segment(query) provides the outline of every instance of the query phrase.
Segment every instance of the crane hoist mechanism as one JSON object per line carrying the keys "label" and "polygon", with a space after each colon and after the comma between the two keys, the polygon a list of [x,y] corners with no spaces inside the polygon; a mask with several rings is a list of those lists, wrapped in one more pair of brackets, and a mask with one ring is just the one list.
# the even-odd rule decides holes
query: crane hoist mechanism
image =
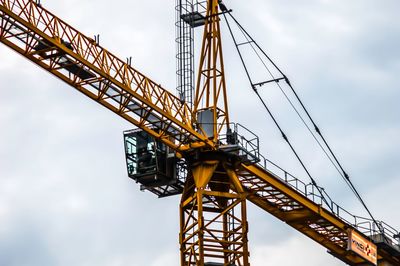
{"label": "crane hoist mechanism", "polygon": [[[0,0],[0,41],[13,50],[134,125],[136,129],[124,132],[124,140],[128,175],[140,185],[141,189],[151,192],[161,198],[180,194],[180,262],[181,266],[198,265],[249,265],[248,232],[246,208],[249,201],[325,247],[329,253],[349,265],[400,265],[399,232],[384,222],[374,219],[320,131],[305,108],[288,79],[283,73],[232,15],[232,11],[220,0],[195,1],[191,0],[177,0],[176,6],[177,20],[177,97],[131,66],[131,62],[120,59],[101,46],[98,41],[86,36],[46,9],[40,2],[27,0]],[[258,87],[270,84],[286,83],[292,90],[304,109],[322,143],[351,189],[367,210],[372,218],[362,218],[348,212],[331,199],[305,168],[312,183],[305,183],[266,159],[259,153],[259,138],[245,127],[231,122],[229,117],[220,24],[224,19],[227,23],[252,88],[262,102],[298,159],[304,165],[258,92]],[[247,44],[276,71],[277,75],[260,82],[254,82],[240,49]],[[195,29],[203,29],[203,35],[196,83],[194,71],[193,33]],[[229,21],[240,30],[246,41],[240,43],[235,36]]]}

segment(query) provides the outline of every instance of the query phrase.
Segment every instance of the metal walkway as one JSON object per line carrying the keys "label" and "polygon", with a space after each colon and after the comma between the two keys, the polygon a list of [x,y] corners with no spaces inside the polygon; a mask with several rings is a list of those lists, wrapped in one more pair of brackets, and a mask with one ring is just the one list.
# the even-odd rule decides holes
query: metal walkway
{"label": "metal walkway", "polygon": [[[328,249],[330,253],[350,265],[355,265],[367,263],[364,259],[347,250],[349,235],[349,229],[355,229],[374,242],[378,247],[378,260],[382,259],[394,265],[400,265],[400,248],[398,238],[399,232],[382,221],[378,223],[383,229],[384,235],[381,234],[378,228],[374,228],[372,220],[357,216],[352,214],[332,201],[330,197],[326,194],[323,195],[330,206],[325,203],[314,185],[305,183],[263,157],[261,157],[261,161],[256,165],[247,166],[242,164],[243,171],[239,174],[243,185],[246,189],[248,194],[247,199],[253,203],[276,217],[302,233],[313,239]],[[326,192],[321,187],[320,191]]]}

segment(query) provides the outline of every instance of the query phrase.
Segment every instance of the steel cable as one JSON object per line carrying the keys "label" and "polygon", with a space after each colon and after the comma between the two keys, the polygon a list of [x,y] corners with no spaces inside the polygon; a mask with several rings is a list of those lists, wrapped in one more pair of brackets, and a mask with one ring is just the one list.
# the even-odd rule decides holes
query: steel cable
{"label": "steel cable", "polygon": [[[289,103],[319,146],[353,193],[365,209],[373,222],[378,228],[381,233],[383,233],[380,225],[374,217],[354,185],[350,179],[350,177],[346,172],[324,136],[295,90],[288,78],[268,55],[263,50],[234,17],[231,13],[228,13],[233,20],[237,25],[257,56],[273,79],[277,80],[272,73],[272,72],[257,51],[253,44],[259,49],[276,70],[280,73],[308,118],[314,128],[315,131],[321,139],[326,148],[326,150],[315,135],[308,124],[287,94],[280,85],[276,80],[277,85]],[[223,14],[233,40],[249,81],[253,90],[264,106],[278,128],[286,142],[287,142],[291,149],[311,180],[311,181],[318,189],[321,195],[322,194],[319,188],[292,145],[274,117],[259,93],[255,87],[239,47],[228,20],[225,14]]]}

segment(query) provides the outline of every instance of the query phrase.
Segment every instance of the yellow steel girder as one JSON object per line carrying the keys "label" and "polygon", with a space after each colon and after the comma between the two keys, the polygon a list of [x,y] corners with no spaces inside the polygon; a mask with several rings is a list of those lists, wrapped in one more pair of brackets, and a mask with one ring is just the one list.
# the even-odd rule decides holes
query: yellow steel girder
{"label": "yellow steel girder", "polygon": [[97,42],[78,31],[34,1],[26,0],[0,0],[0,41],[23,56],[67,83],[87,96],[176,150],[180,152],[196,147],[206,146],[212,150],[215,144],[205,136],[197,132],[192,126],[190,107],[172,94],[122,60],[100,46]]}
{"label": "yellow steel girder", "polygon": [[213,117],[213,136],[208,136],[213,138],[214,142],[217,143],[222,130],[229,126],[230,120],[229,122],[228,106],[223,56],[222,51],[222,44],[220,26],[219,9],[218,0],[207,0],[207,10],[203,36],[199,67],[194,102],[192,119],[196,122],[197,118],[198,112],[204,110],[208,110],[212,111]]}
{"label": "yellow steel girder", "polygon": [[205,161],[198,162],[191,169],[181,201],[180,210],[180,230],[181,266],[202,266],[207,262],[221,263],[221,265],[226,265],[249,266],[249,258],[247,232],[248,232],[247,223],[246,199],[244,191],[235,189],[236,185],[239,181],[232,166],[226,165],[224,167],[221,161]]}
{"label": "yellow steel girder", "polygon": [[[0,0],[0,41],[12,49],[92,99],[179,152],[184,152],[191,148],[205,147],[215,150],[218,137],[223,127],[229,123],[226,89],[218,13],[218,0],[209,0],[195,101],[193,110],[179,99],[146,76],[102,47],[94,40],[84,35],[35,2],[28,0]],[[204,265],[204,258],[217,258],[227,263],[231,261],[241,265],[248,265],[246,199],[250,201],[325,247],[333,254],[349,264],[354,265],[365,263],[363,259],[347,251],[348,229],[352,226],[318,204],[312,201],[266,170],[258,166],[242,165],[239,171],[231,166],[221,165],[221,160],[197,165],[192,168],[192,180],[187,180],[181,203],[181,232],[180,236],[182,265]],[[202,109],[213,109],[214,139],[209,139],[204,132],[200,133],[192,126],[197,114]],[[378,248],[378,259],[384,259],[400,266],[400,260]],[[229,220],[233,221],[233,227],[229,227]],[[241,210],[234,214],[235,209]],[[208,215],[208,220],[203,219]]]}
{"label": "yellow steel girder", "polygon": [[[269,171],[257,165],[247,165],[243,164],[238,174],[240,182],[244,189],[248,200],[310,238],[326,248],[332,254],[348,264],[353,265],[367,264],[368,261],[352,252],[348,250],[349,229],[357,231],[356,225],[350,224],[318,203],[315,202]],[[390,254],[382,248],[378,248],[378,266],[382,263],[389,262],[395,265],[400,265],[400,258]],[[358,233],[367,239],[369,238],[360,232]]]}

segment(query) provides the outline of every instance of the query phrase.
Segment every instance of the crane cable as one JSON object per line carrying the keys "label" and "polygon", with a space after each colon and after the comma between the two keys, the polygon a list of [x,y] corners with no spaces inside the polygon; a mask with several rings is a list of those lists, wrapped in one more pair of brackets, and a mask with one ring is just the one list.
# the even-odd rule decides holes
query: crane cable
{"label": "crane cable", "polygon": [[[254,40],[250,41],[247,36],[247,35],[251,38],[248,34],[244,29],[240,28],[246,39],[255,53],[266,69],[276,83],[282,93],[307,129],[319,146],[336,170],[342,177],[347,184],[349,178],[344,177],[348,174],[343,174],[344,170],[339,168],[339,167],[334,161],[332,157],[328,153],[320,141],[316,136],[300,113],[298,109],[297,109],[292,101],[279,83],[278,84],[279,80],[284,79],[287,84],[291,85],[288,79],[282,72],[274,63],[264,52],[264,54],[268,59],[280,73],[284,77],[280,79],[275,78],[275,77],[265,63],[259,54],[251,43],[254,42],[257,46],[257,44]],[[315,130],[316,128],[319,133],[319,129],[315,125],[313,122]],[[329,146],[330,153],[333,153]],[[298,97],[298,101],[302,103]],[[258,48],[262,51],[262,50],[259,46]],[[254,86],[252,82],[251,80],[252,86]],[[325,145],[329,145],[326,143],[325,141]],[[247,69],[246,66],[243,67]],[[310,120],[312,118],[309,116]],[[336,155],[335,157],[337,162]],[[351,189],[353,192],[354,193],[353,189]],[[303,108],[305,108],[304,106],[303,104]],[[241,25],[238,26],[241,27]],[[296,95],[297,96],[297,92]]]}
{"label": "crane cable", "polygon": [[[286,75],[281,70],[263,50],[234,17],[229,11],[230,18],[232,18],[244,35],[258,57],[266,69],[278,86],[290,104],[309,131],[320,147],[349,187],[365,209],[373,222],[381,232],[383,234],[382,226],[377,221],[374,217],[354,185],[350,179],[350,177],[345,170],[335,154],[307,109],[303,103]],[[320,137],[330,154],[330,156],[328,153],[314,134],[302,116],[288,96],[284,91],[278,82],[282,79],[276,79],[265,63],[252,44],[253,42],[257,47],[274,67],[278,70],[289,87],[310,121],[315,131]],[[257,96],[261,101],[281,133],[283,137],[290,147],[299,161],[314,185],[318,188],[319,192],[323,196],[319,188],[302,161],[275,119],[253,83],[247,68],[243,57],[226,15],[224,12],[224,17],[229,29],[232,38],[234,42],[245,70],[248,79],[253,89]],[[325,198],[324,200],[326,204]]]}
{"label": "crane cable", "polygon": [[[330,210],[333,212],[333,208],[326,199],[323,192],[323,188],[319,186],[318,185],[307,168],[304,163],[301,159],[294,147],[284,132],[276,119],[268,107],[266,103],[259,93],[257,89],[253,85],[252,80],[249,73],[244,61],[243,57],[237,46],[236,38],[234,36],[225,14],[224,12],[223,15],[227,23],[229,30],[234,41],[237,49],[239,53],[240,58],[245,69],[245,71],[250,83],[253,90],[261,102],[271,118],[278,129],[283,138],[287,143],[297,159],[303,168],[310,179],[312,183],[316,188],[320,194],[321,198]],[[230,13],[229,14],[232,16]]]}
{"label": "crane cable", "polygon": [[[283,79],[287,82],[289,81],[288,80],[286,76],[282,74],[283,78],[275,78],[275,77],[264,62],[259,54],[253,46],[244,32],[244,34],[246,39],[259,59],[262,63],[268,72],[276,83],[276,84],[298,116],[309,132],[322,150],[329,160],[334,167],[338,172],[344,179],[344,177],[341,171],[323,146],[318,138],[317,138],[312,130],[300,113],[298,109],[297,109],[292,101],[279,83],[279,80]],[[242,32],[243,34],[243,29]]]}

